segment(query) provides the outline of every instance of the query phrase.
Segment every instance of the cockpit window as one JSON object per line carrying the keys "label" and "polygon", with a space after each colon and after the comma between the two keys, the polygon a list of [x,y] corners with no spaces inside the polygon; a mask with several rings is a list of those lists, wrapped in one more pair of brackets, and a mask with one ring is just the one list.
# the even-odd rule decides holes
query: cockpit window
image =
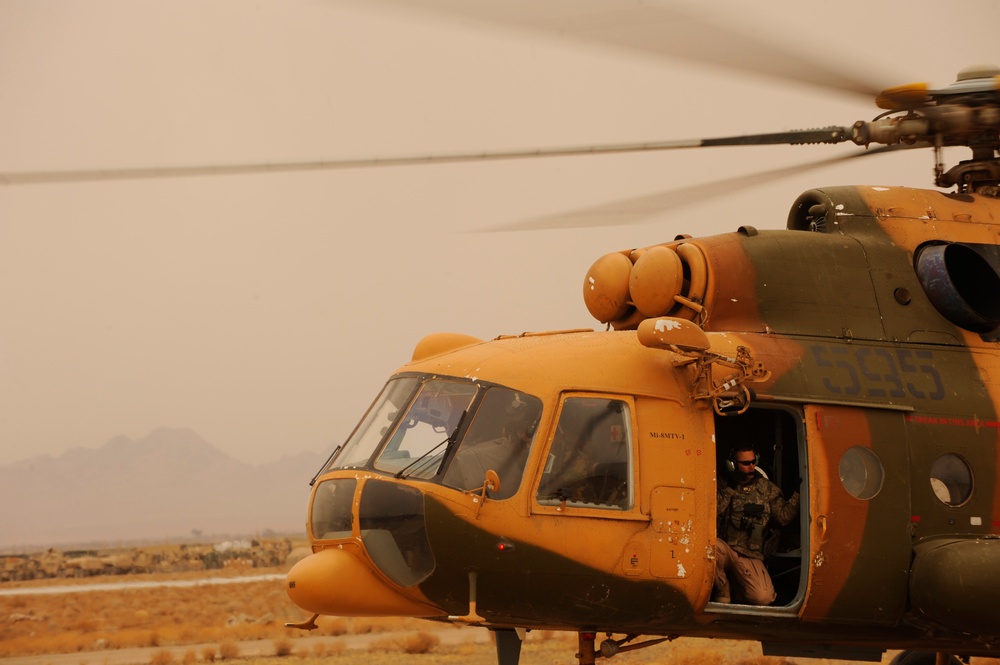
{"label": "cockpit window", "polygon": [[458,426],[464,414],[469,410],[478,389],[474,383],[439,379],[432,379],[423,384],[390,438],[375,460],[374,467],[380,471],[397,472],[407,477],[431,478],[437,475],[449,449],[449,443],[454,444]]}
{"label": "cockpit window", "polygon": [[485,486],[487,471],[495,471],[501,484],[489,490],[487,496],[495,500],[510,498],[520,487],[529,453],[542,412],[542,402],[537,397],[502,386],[453,377],[407,375],[394,377],[386,385],[348,441],[322,472],[340,468],[368,468],[405,478],[432,480],[462,491],[479,491]]}
{"label": "cockpit window", "polygon": [[417,377],[398,377],[390,380],[383,389],[347,442],[340,453],[333,458],[326,469],[362,467],[366,465],[377,447],[411,397],[420,382]]}
{"label": "cockpit window", "polygon": [[500,479],[499,489],[487,495],[494,499],[505,499],[514,495],[520,486],[529,451],[542,410],[541,401],[535,397],[495,385],[487,390],[442,481],[446,485],[468,491],[483,487],[487,470],[494,470]]}
{"label": "cockpit window", "polygon": [[557,428],[544,469],[537,496],[538,502],[543,505],[566,505],[610,509],[628,509],[632,506],[631,421],[628,405],[620,400],[585,397],[569,397],[564,401]]}

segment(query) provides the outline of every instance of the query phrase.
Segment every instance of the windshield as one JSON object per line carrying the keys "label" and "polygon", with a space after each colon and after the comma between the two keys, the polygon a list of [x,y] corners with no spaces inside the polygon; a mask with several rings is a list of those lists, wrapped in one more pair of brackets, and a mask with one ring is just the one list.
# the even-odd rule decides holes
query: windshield
{"label": "windshield", "polygon": [[500,487],[489,494],[496,499],[510,498],[520,486],[528,455],[542,411],[542,402],[536,397],[501,386],[480,384],[467,379],[436,377],[403,376],[393,378],[387,383],[342,450],[323,471],[339,468],[369,468],[404,478],[437,479],[443,484],[464,491],[474,491],[483,487],[487,471],[494,470],[500,479]]}
{"label": "windshield", "polygon": [[483,487],[487,470],[496,471],[501,482],[499,489],[489,494],[494,499],[510,498],[519,487],[541,413],[541,402],[537,398],[499,386],[494,386],[487,389],[462,439],[458,449],[442,480],[444,484],[463,490],[473,490]]}
{"label": "windshield", "polygon": [[404,415],[398,422],[396,429],[375,461],[374,467],[380,471],[397,472],[406,477],[430,478],[436,476],[449,449],[447,445],[454,436],[463,414],[468,411],[478,389],[474,383],[439,379],[432,379],[423,384]]}
{"label": "windshield", "polygon": [[418,377],[395,377],[388,382],[339,454],[332,460],[325,470],[336,468],[362,467],[366,465],[384,436],[400,414],[419,384]]}

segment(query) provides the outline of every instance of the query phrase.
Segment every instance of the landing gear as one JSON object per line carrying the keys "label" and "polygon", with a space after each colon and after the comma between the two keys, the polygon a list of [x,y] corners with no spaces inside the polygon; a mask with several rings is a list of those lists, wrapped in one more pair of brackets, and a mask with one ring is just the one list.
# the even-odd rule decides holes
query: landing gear
{"label": "landing gear", "polygon": [[619,653],[644,648],[658,644],[674,638],[670,637],[658,638],[633,644],[628,644],[639,635],[628,635],[621,639],[615,640],[609,632],[606,638],[601,644],[598,653],[595,649],[596,634],[591,632],[579,632],[579,650],[577,654],[579,665],[594,665],[596,657],[610,658]]}
{"label": "landing gear", "polygon": [[[616,641],[610,632],[600,645],[599,650],[595,647],[596,632],[582,631],[578,633],[578,665],[595,665],[597,658],[610,658],[619,653],[652,646],[675,638],[676,636],[657,638],[637,643],[630,643],[640,635],[628,635]],[[491,629],[495,637],[498,665],[518,665],[525,631],[521,628],[513,629]],[[903,663],[902,665],[924,665],[921,663]]]}
{"label": "landing gear", "polygon": [[522,638],[515,629],[498,629],[493,631],[496,639],[497,661],[499,665],[518,665],[522,642]]}
{"label": "landing gear", "polygon": [[[492,629],[496,640],[497,660],[498,665],[518,665],[519,661],[522,643],[522,638],[515,629]],[[579,651],[577,655],[580,665],[595,665],[596,654],[595,645],[596,634],[591,632],[579,632]]]}
{"label": "landing gear", "polygon": [[596,654],[595,645],[596,634],[591,632],[580,632],[578,635],[579,650],[577,654],[579,665],[595,665]]}
{"label": "landing gear", "polygon": [[928,651],[902,651],[890,661],[890,665],[966,665],[969,661],[969,659],[941,652],[936,653]]}

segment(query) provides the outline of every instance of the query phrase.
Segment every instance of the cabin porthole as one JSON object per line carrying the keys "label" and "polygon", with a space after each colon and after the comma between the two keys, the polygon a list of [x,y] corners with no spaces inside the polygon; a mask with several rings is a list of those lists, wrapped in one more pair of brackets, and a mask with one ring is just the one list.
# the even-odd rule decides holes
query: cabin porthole
{"label": "cabin porthole", "polygon": [[969,463],[961,456],[951,453],[947,453],[937,458],[931,468],[930,481],[931,487],[937,499],[950,506],[958,506],[967,502],[972,495],[973,487],[973,475]]}
{"label": "cabin porthole", "polygon": [[973,332],[988,333],[1000,326],[1000,299],[996,298],[1000,290],[1000,276],[988,260],[970,246],[959,243],[929,245],[919,252],[916,263],[916,271],[922,287],[935,308],[952,323]]}
{"label": "cabin porthole", "polygon": [[878,456],[869,448],[861,446],[856,446],[845,451],[840,460],[839,469],[840,479],[845,490],[853,497],[862,500],[869,500],[875,497],[881,490],[884,478],[884,470]]}

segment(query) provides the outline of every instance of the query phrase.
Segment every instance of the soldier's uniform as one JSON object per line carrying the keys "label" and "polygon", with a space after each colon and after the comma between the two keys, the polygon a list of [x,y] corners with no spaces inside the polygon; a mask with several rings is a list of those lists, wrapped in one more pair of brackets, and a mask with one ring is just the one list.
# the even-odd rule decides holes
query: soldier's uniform
{"label": "soldier's uniform", "polygon": [[785,527],[798,515],[799,496],[796,492],[788,501],[784,501],[780,488],[757,472],[749,482],[741,482],[735,487],[727,486],[720,489],[717,495],[719,522],[716,563],[715,598],[718,602],[731,602],[730,583],[735,583],[737,600],[756,605],[767,605],[774,601],[776,594],[764,563],[768,525],[773,522]]}

